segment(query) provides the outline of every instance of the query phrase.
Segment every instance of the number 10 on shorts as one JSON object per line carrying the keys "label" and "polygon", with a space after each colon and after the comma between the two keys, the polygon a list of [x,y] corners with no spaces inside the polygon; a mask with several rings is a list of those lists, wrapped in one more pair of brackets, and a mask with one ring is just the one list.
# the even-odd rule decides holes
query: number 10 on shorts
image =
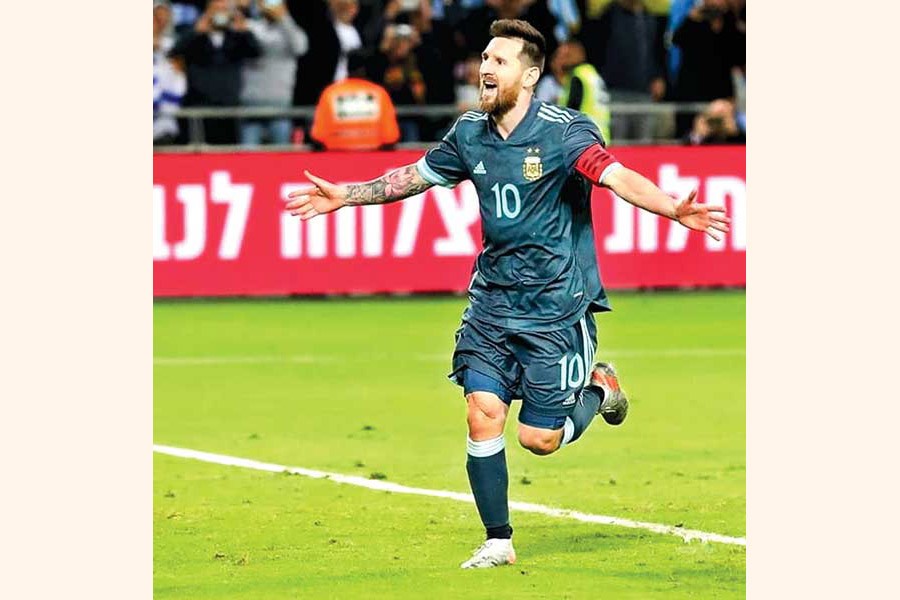
{"label": "number 10 on shorts", "polygon": [[569,388],[579,386],[583,383],[585,375],[585,367],[584,362],[581,356],[577,354],[570,359],[565,355],[557,362],[560,366],[560,390],[565,390]]}

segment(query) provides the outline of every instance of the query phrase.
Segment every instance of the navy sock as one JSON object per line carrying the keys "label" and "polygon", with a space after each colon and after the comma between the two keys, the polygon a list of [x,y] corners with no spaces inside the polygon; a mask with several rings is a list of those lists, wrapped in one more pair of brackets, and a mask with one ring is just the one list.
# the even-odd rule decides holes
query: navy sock
{"label": "navy sock", "polygon": [[509,523],[508,492],[508,473],[505,452],[505,442],[502,435],[494,439],[476,442],[468,438],[467,447],[467,460],[466,467],[470,484],[478,511],[489,538],[510,538],[512,533]]}
{"label": "navy sock", "polygon": [[572,413],[565,423],[564,430],[563,445],[576,441],[588,427],[591,423],[596,415],[603,398],[603,394],[601,390],[589,387],[582,390],[581,396]]}

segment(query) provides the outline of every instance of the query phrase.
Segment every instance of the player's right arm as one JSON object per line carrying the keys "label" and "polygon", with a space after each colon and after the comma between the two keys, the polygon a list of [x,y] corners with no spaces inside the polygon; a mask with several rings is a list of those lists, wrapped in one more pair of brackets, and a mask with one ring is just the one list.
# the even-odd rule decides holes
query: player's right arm
{"label": "player's right arm", "polygon": [[419,174],[416,164],[410,164],[392,171],[381,177],[365,183],[338,185],[304,171],[305,176],[315,185],[301,188],[290,193],[286,208],[292,215],[299,216],[305,221],[317,215],[332,212],[346,206],[351,206],[388,203],[398,201],[420,193],[433,186]]}
{"label": "player's right arm", "polygon": [[438,144],[417,162],[394,170],[381,177],[365,183],[340,185],[324,180],[306,171],[304,173],[314,185],[301,188],[289,193],[286,208],[292,215],[299,216],[304,220],[349,206],[390,203],[421,193],[435,185],[452,187],[462,180],[468,178],[468,172],[458,150],[456,129],[460,121],[475,118],[464,114]]}

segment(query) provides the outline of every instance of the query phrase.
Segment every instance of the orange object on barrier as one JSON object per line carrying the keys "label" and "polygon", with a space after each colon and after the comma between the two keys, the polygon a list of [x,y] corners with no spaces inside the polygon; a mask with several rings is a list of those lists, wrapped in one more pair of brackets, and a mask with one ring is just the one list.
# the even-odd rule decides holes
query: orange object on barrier
{"label": "orange object on barrier", "polygon": [[384,88],[372,82],[363,79],[349,78],[332,84],[325,88],[316,107],[311,136],[323,144],[328,150],[374,150],[397,142],[400,136],[395,109],[391,100]]}

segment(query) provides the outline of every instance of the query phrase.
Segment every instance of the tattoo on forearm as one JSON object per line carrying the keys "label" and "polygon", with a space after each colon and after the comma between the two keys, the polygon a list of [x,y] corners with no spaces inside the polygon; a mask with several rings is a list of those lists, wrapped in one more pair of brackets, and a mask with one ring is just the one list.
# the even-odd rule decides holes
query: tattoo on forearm
{"label": "tattoo on forearm", "polygon": [[408,165],[390,172],[382,177],[366,183],[349,185],[346,205],[363,205],[388,203],[404,199],[424,191],[432,186],[419,175],[415,165]]}

